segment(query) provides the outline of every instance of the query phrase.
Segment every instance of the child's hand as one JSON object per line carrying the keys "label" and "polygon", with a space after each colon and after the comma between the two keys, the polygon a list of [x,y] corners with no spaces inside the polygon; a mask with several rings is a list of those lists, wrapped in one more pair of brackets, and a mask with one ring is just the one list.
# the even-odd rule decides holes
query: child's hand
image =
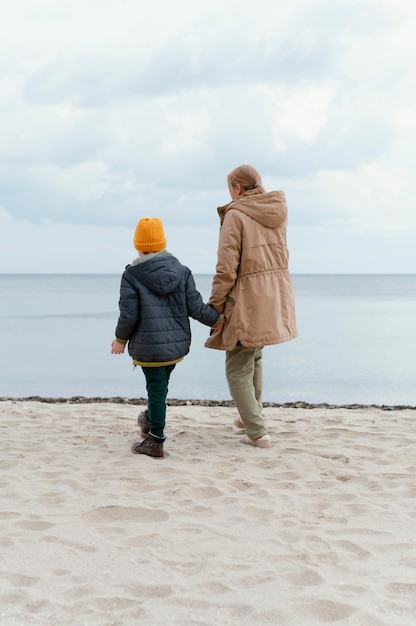
{"label": "child's hand", "polygon": [[125,345],[123,342],[123,344],[118,341],[116,340],[118,339],[114,339],[112,342],[111,347],[111,354],[120,354],[124,353],[126,343]]}

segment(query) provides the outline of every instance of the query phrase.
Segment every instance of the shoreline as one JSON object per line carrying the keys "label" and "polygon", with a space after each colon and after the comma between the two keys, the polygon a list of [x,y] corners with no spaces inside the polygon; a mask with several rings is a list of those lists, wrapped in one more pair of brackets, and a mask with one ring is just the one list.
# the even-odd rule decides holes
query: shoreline
{"label": "shoreline", "polygon": [[[133,398],[117,396],[111,397],[94,397],[82,396],[60,397],[34,396],[16,397],[0,396],[0,402],[38,402],[50,404],[100,404],[105,403],[139,405],[147,405],[147,398]],[[363,403],[339,404],[322,402],[320,403],[310,403],[303,401],[281,403],[263,402],[263,408],[313,409],[348,409],[352,410],[361,409],[376,409],[384,411],[395,411],[416,410],[416,406],[412,405],[361,404]],[[166,404],[171,407],[186,406],[214,407],[235,408],[234,400],[189,399],[167,398]]]}

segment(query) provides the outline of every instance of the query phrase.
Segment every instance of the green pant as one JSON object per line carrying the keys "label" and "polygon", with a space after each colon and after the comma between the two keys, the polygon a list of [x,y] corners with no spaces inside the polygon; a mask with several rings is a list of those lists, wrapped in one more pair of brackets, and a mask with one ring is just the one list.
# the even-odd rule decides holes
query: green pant
{"label": "green pant", "polygon": [[239,345],[235,349],[226,353],[226,375],[229,387],[230,393],[235,403],[246,430],[246,434],[252,439],[256,439],[267,434],[267,431],[262,414],[262,348],[249,348]]}
{"label": "green pant", "polygon": [[176,364],[158,367],[142,367],[146,380],[146,387],[148,395],[148,416],[150,432],[158,437],[164,437],[164,432],[166,412],[166,400],[168,389],[168,385],[171,374]]}

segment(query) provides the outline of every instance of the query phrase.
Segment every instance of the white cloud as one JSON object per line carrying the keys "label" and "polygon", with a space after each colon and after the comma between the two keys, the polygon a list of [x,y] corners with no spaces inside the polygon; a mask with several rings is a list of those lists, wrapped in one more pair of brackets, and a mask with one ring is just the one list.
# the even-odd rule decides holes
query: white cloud
{"label": "white cloud", "polygon": [[28,177],[43,188],[46,192],[51,191],[64,194],[81,202],[99,199],[108,191],[110,186],[109,179],[109,173],[105,164],[98,162],[84,162],[65,168],[60,168],[54,165],[35,167],[31,168],[28,172]]}
{"label": "white cloud", "polygon": [[260,88],[271,110],[275,139],[275,146],[278,151],[286,152],[290,149],[291,138],[310,145],[314,143],[327,122],[332,96],[332,89],[328,87],[313,87],[306,85],[292,87],[265,85]]}

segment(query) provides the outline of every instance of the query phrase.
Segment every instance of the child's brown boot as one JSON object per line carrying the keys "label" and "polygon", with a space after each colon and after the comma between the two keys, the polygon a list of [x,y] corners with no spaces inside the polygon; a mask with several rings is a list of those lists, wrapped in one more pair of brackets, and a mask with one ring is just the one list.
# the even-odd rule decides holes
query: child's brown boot
{"label": "child's brown boot", "polygon": [[141,430],[141,434],[143,438],[146,438],[149,432],[150,428],[149,429],[148,415],[148,411],[146,410],[140,413],[139,414],[137,419],[138,423],[138,424]]}
{"label": "child's brown boot", "polygon": [[132,445],[131,449],[133,453],[138,454],[144,454],[156,458],[161,458],[164,456],[163,451],[163,442],[165,441],[165,437],[158,437],[150,433],[149,433],[145,439],[141,442],[136,442]]}

